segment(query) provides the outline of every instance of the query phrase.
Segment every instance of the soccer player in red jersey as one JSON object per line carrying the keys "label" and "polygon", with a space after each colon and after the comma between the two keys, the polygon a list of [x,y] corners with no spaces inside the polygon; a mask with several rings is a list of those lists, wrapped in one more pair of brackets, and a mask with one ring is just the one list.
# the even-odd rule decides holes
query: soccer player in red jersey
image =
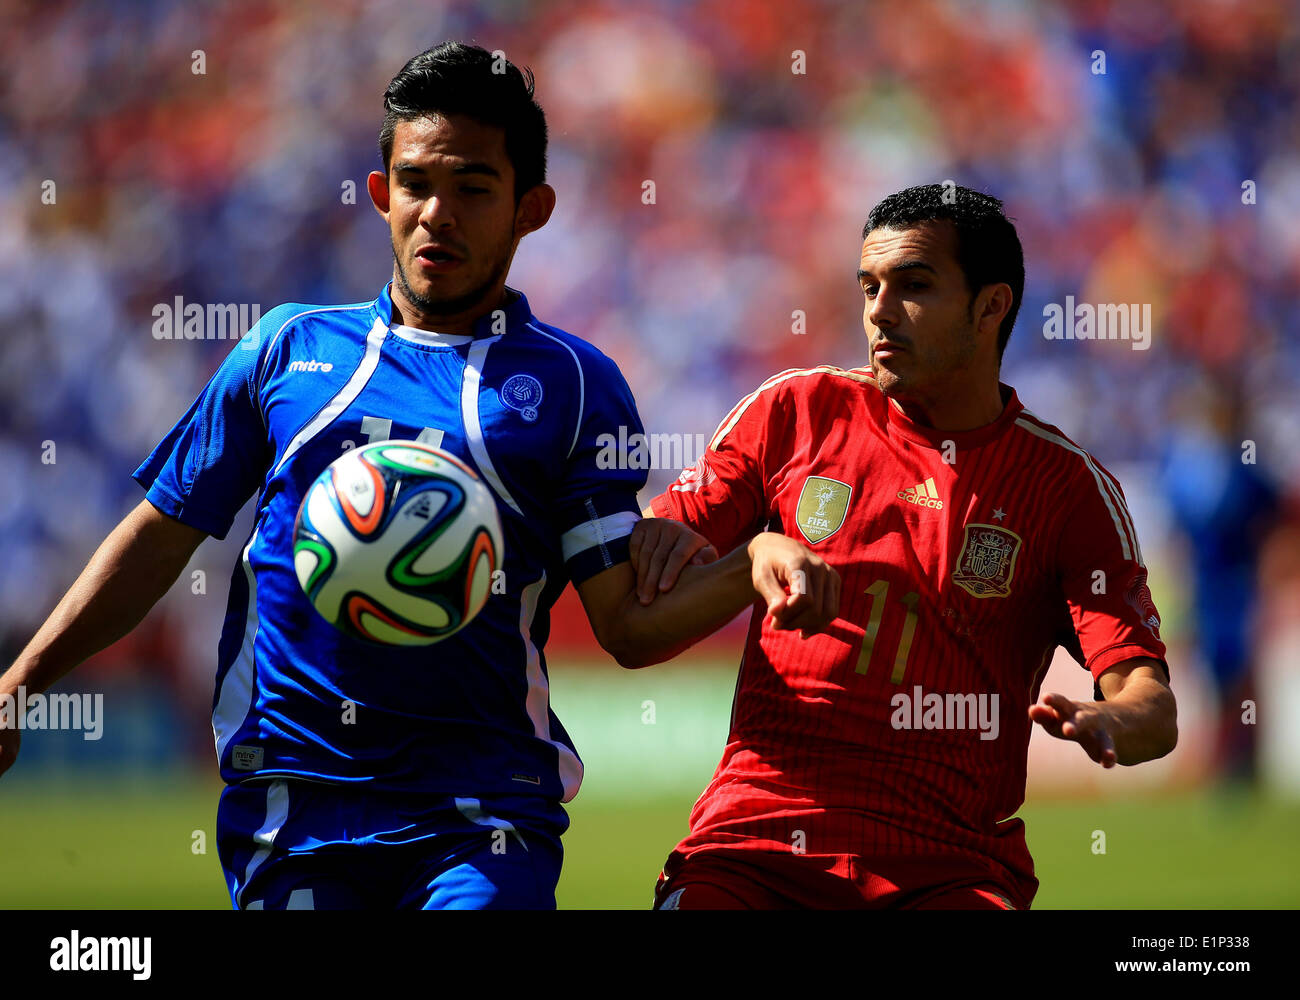
{"label": "soccer player in red jersey", "polygon": [[[765,528],[797,539],[837,571],[842,585],[837,618],[820,634],[802,633],[791,607],[776,624],[757,606],[750,625],[723,759],[690,816],[690,832],[669,857],[656,889],[657,908],[879,907],[1028,908],[1038,887],[1021,820],[1012,818],[1024,800],[1027,750],[1033,722],[1060,739],[1076,741],[1102,767],[1135,764],[1169,754],[1177,741],[1176,710],[1141,551],[1119,483],[1057,428],[1026,410],[998,373],[1022,294],[1025,268],[1019,239],[999,200],[968,189],[928,185],[892,194],[873,209],[864,228],[860,270],[870,367],[791,370],[771,378],[728,413],[698,464],[652,502],[647,515],[684,522],[702,537],[688,540],[647,518],[632,535],[641,600],[672,586],[683,563],[729,552]],[[1039,691],[1056,646],[1064,645],[1095,679],[1093,702]],[[812,571],[787,601],[818,605],[827,577]],[[770,611],[781,603],[781,587],[754,580]]]}

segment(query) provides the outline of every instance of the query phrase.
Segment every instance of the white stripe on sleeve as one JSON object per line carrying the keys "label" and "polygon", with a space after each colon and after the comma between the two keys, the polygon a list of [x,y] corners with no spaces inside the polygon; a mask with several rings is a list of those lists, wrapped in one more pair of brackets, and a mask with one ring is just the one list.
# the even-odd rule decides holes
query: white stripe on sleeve
{"label": "white stripe on sleeve", "polygon": [[565,533],[561,539],[563,559],[567,561],[576,555],[594,546],[606,544],[629,535],[641,516],[628,510],[583,523]]}

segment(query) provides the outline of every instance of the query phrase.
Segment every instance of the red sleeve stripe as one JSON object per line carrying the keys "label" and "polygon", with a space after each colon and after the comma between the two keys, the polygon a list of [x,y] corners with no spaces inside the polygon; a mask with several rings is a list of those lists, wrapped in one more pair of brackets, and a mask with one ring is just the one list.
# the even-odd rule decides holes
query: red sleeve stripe
{"label": "red sleeve stripe", "polygon": [[760,385],[756,390],[741,400],[728,415],[719,427],[709,446],[709,451],[716,451],[750,405],[765,391],[793,378],[818,374],[829,374],[842,376],[859,382],[872,381],[870,377],[837,368],[833,366],[825,365],[806,369],[790,369],[773,376]]}
{"label": "red sleeve stripe", "polygon": [[724,419],[717,429],[709,447],[709,451],[716,451],[725,436],[734,426],[744,412],[759,396],[766,389],[804,370],[800,369],[788,369],[771,377],[765,381],[754,391],[740,400]]}
{"label": "red sleeve stripe", "polygon": [[1081,457],[1092,474],[1112,519],[1121,543],[1122,554],[1125,559],[1135,559],[1139,566],[1144,566],[1129,513],[1118,488],[1109,477],[1103,474],[1089,454],[1067,439],[1023,417],[1028,416],[1037,421],[1037,417],[1026,410],[1016,419],[1016,425],[1043,439],[1058,445]]}

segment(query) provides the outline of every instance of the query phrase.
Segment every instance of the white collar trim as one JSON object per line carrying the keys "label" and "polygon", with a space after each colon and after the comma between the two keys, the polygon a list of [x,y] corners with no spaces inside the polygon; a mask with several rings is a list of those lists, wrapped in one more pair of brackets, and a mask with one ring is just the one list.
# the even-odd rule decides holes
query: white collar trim
{"label": "white collar trim", "polygon": [[471,343],[475,338],[471,335],[450,335],[411,327],[390,322],[389,329],[395,335],[403,339],[426,346],[455,347]]}

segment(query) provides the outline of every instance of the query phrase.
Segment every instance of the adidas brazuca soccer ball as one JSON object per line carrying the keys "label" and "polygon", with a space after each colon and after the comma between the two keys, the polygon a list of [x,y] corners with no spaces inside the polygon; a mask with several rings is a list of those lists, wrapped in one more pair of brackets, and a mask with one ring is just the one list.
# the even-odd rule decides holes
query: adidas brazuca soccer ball
{"label": "adidas brazuca soccer ball", "polygon": [[332,463],[312,484],[302,502],[295,522],[294,561],[299,584],[318,613],[347,635],[383,645],[428,645],[449,637],[470,622],[486,603],[496,570],[504,559],[502,530],[495,502],[488,488],[471,469],[450,454],[421,442],[388,440],[350,450]]}

